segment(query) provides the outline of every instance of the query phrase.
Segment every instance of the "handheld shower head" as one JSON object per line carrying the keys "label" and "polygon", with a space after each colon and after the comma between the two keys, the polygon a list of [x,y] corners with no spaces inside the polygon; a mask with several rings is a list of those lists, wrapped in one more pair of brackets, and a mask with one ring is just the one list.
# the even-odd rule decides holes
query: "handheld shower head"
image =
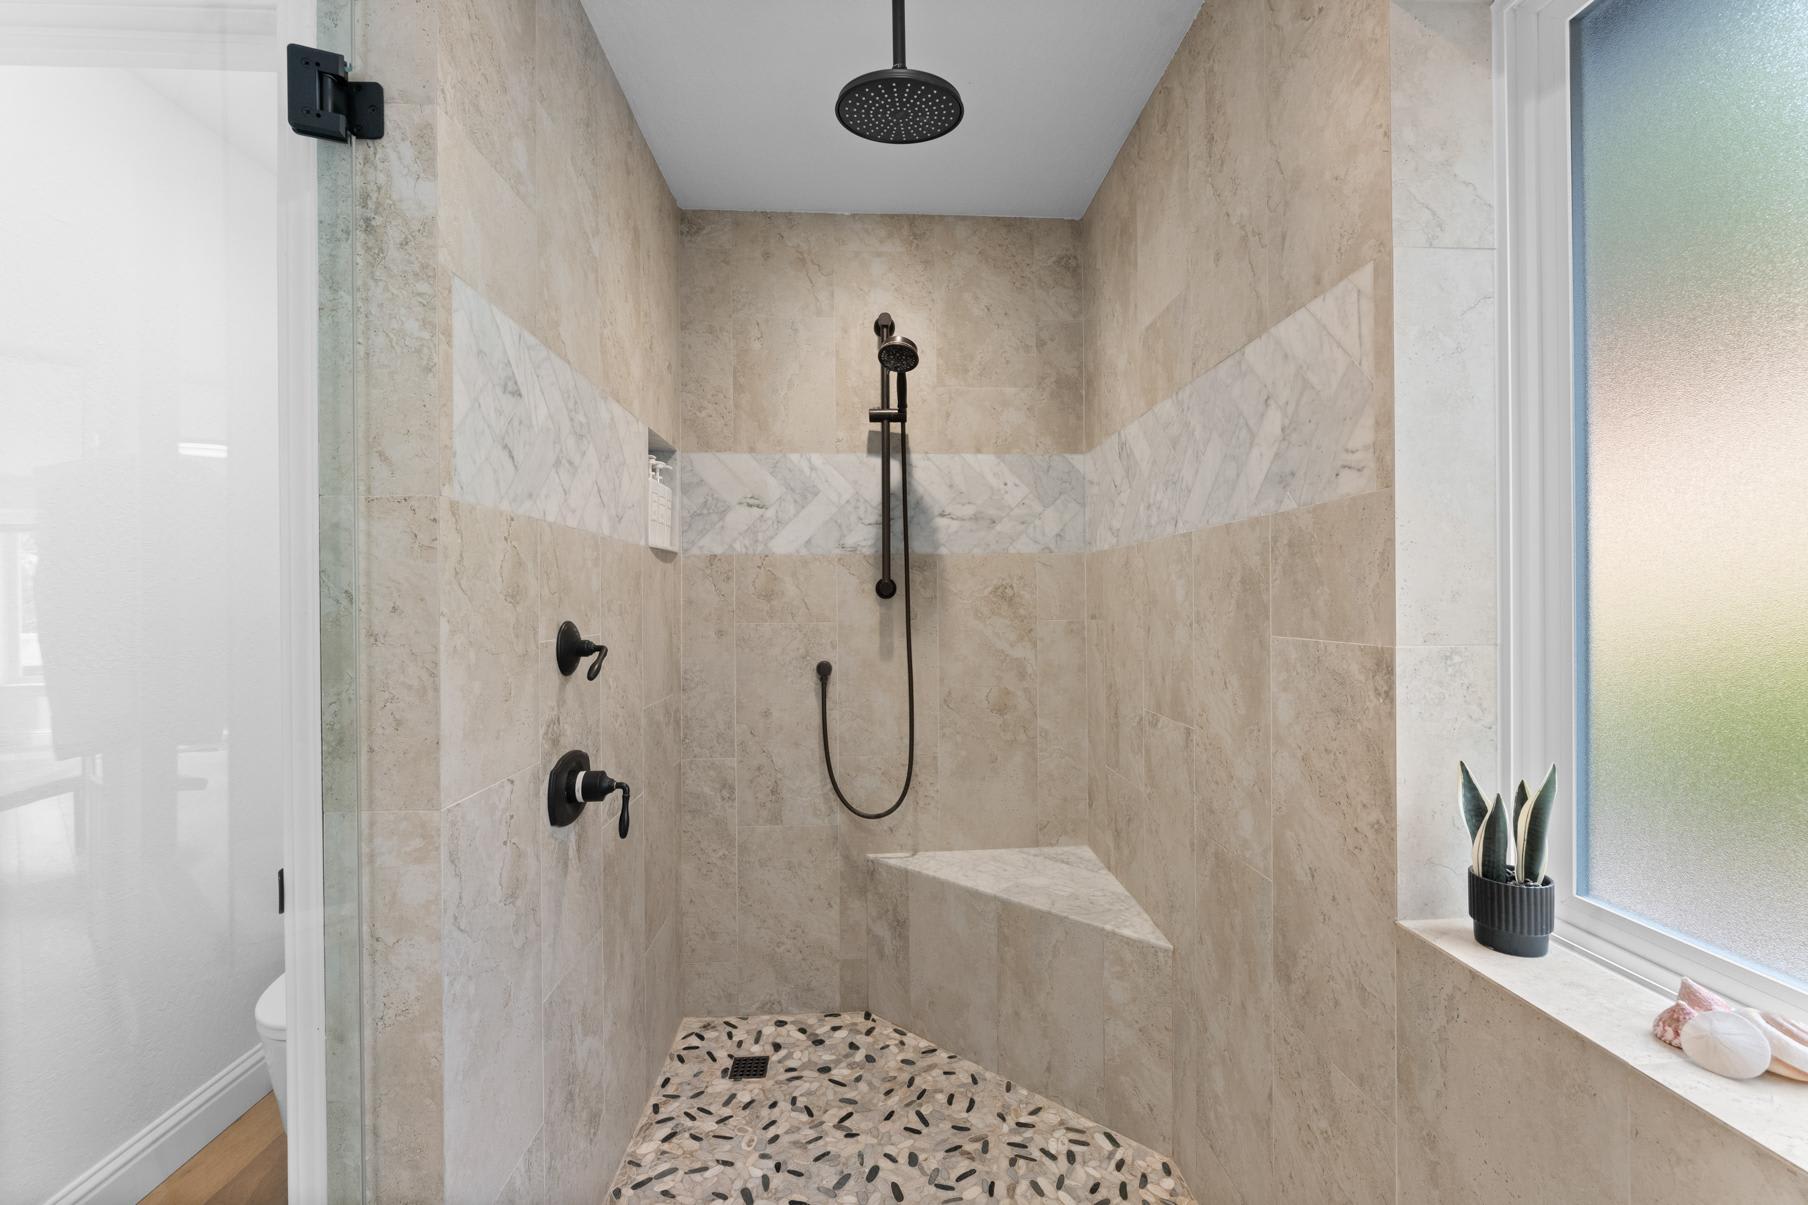
{"label": "handheld shower head", "polygon": [[884,370],[901,374],[907,373],[916,368],[919,362],[919,354],[916,344],[911,339],[894,334],[882,339],[879,345],[877,354],[879,363]]}

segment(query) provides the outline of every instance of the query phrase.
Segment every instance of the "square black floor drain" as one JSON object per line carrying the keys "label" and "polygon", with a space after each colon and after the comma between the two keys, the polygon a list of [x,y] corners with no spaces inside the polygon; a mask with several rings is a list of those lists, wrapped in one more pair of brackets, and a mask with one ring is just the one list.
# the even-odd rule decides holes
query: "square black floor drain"
{"label": "square black floor drain", "polygon": [[764,1078],[768,1073],[769,1056],[737,1056],[732,1058],[729,1074],[730,1080],[739,1080]]}

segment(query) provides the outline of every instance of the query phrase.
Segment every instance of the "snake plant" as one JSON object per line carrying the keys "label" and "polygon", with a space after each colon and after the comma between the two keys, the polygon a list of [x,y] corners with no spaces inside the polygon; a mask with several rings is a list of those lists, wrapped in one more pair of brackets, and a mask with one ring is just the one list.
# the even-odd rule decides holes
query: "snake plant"
{"label": "snake plant", "polygon": [[[1461,774],[1461,805],[1472,846],[1471,870],[1479,878],[1525,885],[1537,885],[1543,883],[1549,821],[1556,793],[1556,768],[1554,764],[1536,794],[1529,794],[1524,780],[1517,787],[1510,813],[1498,793],[1491,802],[1486,801],[1465,764],[1459,763]],[[1509,839],[1516,848],[1517,858],[1508,862]]]}

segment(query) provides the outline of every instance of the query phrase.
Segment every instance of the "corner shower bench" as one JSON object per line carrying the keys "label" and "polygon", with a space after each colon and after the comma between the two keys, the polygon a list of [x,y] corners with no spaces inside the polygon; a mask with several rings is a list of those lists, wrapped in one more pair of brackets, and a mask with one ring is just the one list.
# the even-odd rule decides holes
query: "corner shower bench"
{"label": "corner shower bench", "polygon": [[1172,945],[1109,870],[1086,846],[870,855],[867,966],[870,1011],[1156,1149],[1172,1149],[1174,962]]}

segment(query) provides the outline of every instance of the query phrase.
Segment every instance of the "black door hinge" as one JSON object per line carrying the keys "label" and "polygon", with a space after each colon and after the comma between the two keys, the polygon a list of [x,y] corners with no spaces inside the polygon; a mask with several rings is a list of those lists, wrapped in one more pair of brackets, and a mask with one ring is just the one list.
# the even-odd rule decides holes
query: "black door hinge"
{"label": "black door hinge", "polygon": [[380,139],[384,132],[383,88],[375,81],[349,81],[347,60],[340,54],[291,43],[287,46],[288,120],[293,131],[301,135],[340,142]]}

